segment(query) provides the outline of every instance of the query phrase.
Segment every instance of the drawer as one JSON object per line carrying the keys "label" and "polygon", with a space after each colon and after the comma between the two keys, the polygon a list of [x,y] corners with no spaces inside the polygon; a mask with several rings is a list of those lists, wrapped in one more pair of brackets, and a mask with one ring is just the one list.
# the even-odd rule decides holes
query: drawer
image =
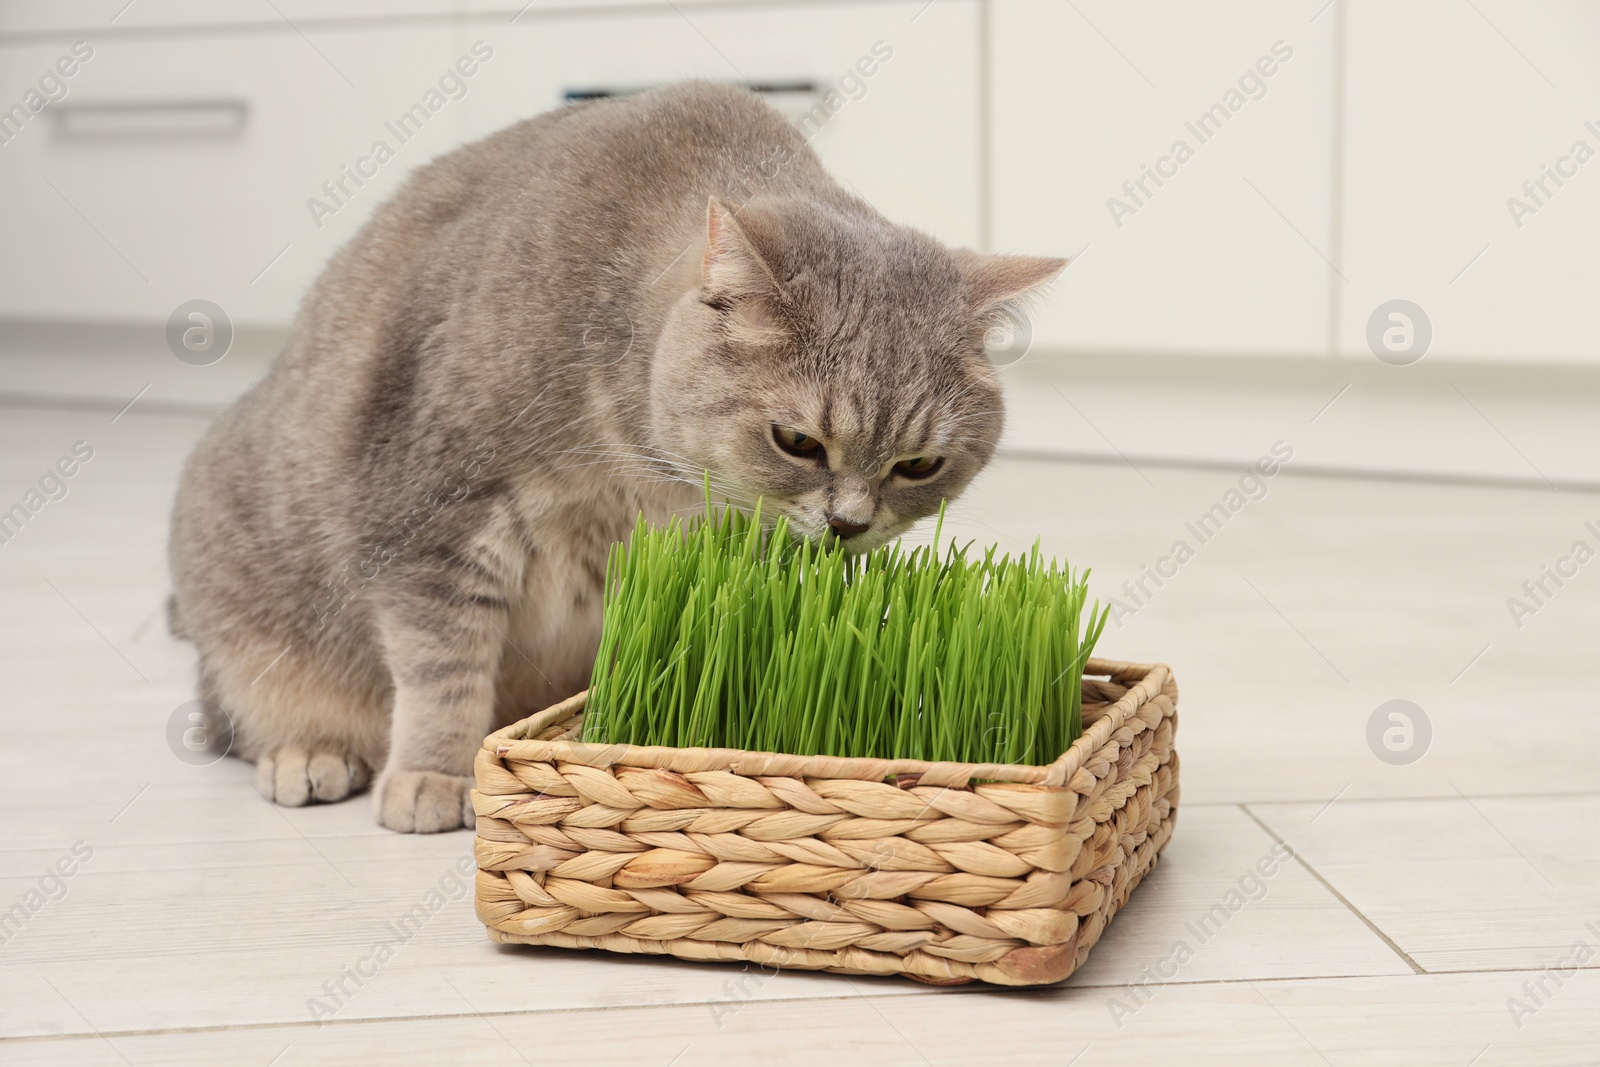
{"label": "drawer", "polygon": [[[103,36],[113,31],[231,26],[253,29],[281,27],[286,18],[308,32],[321,32],[323,23],[336,20],[372,19],[375,28],[382,26],[381,20],[435,18],[442,22],[462,14],[483,18],[486,23],[505,23],[527,4],[523,19],[552,10],[597,10],[654,6],[671,11],[672,0],[538,0],[530,5],[528,0],[272,0],[169,0],[8,0],[0,5],[0,36],[55,32]],[[769,4],[787,0],[696,0],[697,7],[710,3]]]}
{"label": "drawer", "polygon": [[686,78],[744,81],[772,86],[810,85],[809,93],[784,93],[773,102],[796,118],[833,92],[836,109],[823,120],[804,118],[799,125],[830,171],[890,217],[957,244],[976,245],[980,239],[978,12],[976,0],[905,1],[804,6],[720,8],[690,7],[612,17],[527,17],[493,38],[498,58],[486,77],[493,90],[475,94],[466,102],[471,133],[478,137],[559,104],[569,92],[626,91]]}
{"label": "drawer", "polygon": [[[67,83],[68,95],[29,120],[0,150],[0,192],[6,196],[8,257],[0,265],[0,317],[162,321],[180,303],[201,297],[221,305],[237,322],[285,324],[321,266],[412,169],[457,145],[554,106],[576,91],[620,91],[691,76],[808,86],[785,96],[780,106],[811,115],[800,124],[832,171],[891,216],[963,245],[979,241],[977,9],[973,0],[945,0],[914,19],[925,0],[833,6],[613,13],[542,14],[517,20],[464,19],[436,25],[313,30],[306,39],[293,30],[118,38],[92,44],[93,54]],[[0,46],[0,100],[15,101],[72,46],[62,40]],[[402,143],[393,128],[479,40],[482,55],[460,98],[449,97]],[[380,166],[372,149],[381,140],[392,156]]]}
{"label": "drawer", "polygon": [[38,0],[10,0],[0,6],[0,36],[46,32],[73,33],[99,41],[122,31],[160,28],[234,26],[283,27],[286,18],[305,29],[315,29],[318,19],[433,15],[450,17],[453,0],[383,0],[381,7],[370,0],[254,0]]}
{"label": "drawer", "polygon": [[[0,148],[0,192],[7,204],[6,257],[0,264],[0,315],[11,317],[163,321],[176,305],[194,298],[212,299],[239,322],[286,323],[305,287],[329,255],[410,169],[460,142],[461,102],[449,100],[403,145],[386,129],[426,94],[469,44],[437,30],[389,29],[374,33],[321,33],[311,43],[294,32],[121,40],[92,45],[93,53],[66,83],[68,94],[21,125]],[[0,48],[0,101],[14,102],[71,47],[63,41]],[[381,138],[394,145],[393,156],[359,188],[346,176]],[[311,198],[340,205],[333,215],[313,217]],[[342,180],[349,195],[332,202],[323,184]]]}

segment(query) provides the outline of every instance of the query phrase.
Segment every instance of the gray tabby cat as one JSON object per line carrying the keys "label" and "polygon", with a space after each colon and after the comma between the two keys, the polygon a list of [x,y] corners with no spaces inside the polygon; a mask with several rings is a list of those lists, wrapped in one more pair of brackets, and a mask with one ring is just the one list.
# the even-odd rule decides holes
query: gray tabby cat
{"label": "gray tabby cat", "polygon": [[200,697],[227,710],[233,752],[257,763],[259,790],[281,805],[340,800],[375,777],[376,818],[392,830],[426,832],[473,825],[469,774],[485,733],[585,688],[598,642],[605,555],[643,512],[654,519],[702,506],[706,476],[718,497],[784,514],[803,537],[842,537],[861,551],[893,538],[963,489],[992,456],[1002,425],[1001,395],[983,353],[983,334],[1003,308],[1052,279],[1066,261],[955,251],[885,218],[829,178],[797,132],[747,90],[694,83],[561,109],[521,123],[424,166],[332,260],[302,306],[289,343],[263,382],[215,422],[188,460],[175,506],[170,546],[173,630],[198,645]]}

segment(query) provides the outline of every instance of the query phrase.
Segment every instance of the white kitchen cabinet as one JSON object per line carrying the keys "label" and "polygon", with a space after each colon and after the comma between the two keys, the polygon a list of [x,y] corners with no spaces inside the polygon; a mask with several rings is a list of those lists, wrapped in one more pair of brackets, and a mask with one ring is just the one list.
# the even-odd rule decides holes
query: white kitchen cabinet
{"label": "white kitchen cabinet", "polygon": [[[1476,0],[1475,6],[1439,0],[1395,4],[1372,0],[1350,0],[1345,199],[1347,293],[1341,331],[1345,353],[1366,356],[1366,321],[1377,306],[1392,299],[1408,299],[1424,309],[1434,336],[1427,358],[1549,362],[1600,362],[1600,321],[1594,311],[1600,273],[1593,240],[1600,228],[1600,10],[1593,5]],[[1573,146],[1581,140],[1594,156],[1579,166]],[[1533,211],[1511,209],[1512,198]]]}
{"label": "white kitchen cabinet", "polygon": [[[996,250],[1080,256],[1033,319],[1035,353],[1057,350],[1315,356],[1328,352],[1333,249],[1330,162],[1334,18],[1305,4],[1262,0],[1227,5],[1168,2],[1131,6],[1100,0],[994,0],[990,41],[992,246]],[[1211,107],[1233,103],[1239,107],[1196,132],[1195,125]],[[1179,164],[1172,148],[1181,140],[1194,154]],[[1170,172],[1159,186],[1146,167]],[[1107,205],[1114,197],[1133,212]]]}
{"label": "white kitchen cabinet", "polygon": [[[486,24],[533,20],[546,14],[657,6],[671,11],[672,0],[411,0],[163,0],[8,0],[0,4],[0,36],[46,32],[99,32],[232,26],[254,29],[271,29],[288,21],[309,31],[329,28],[330,23],[363,20],[375,27],[406,20],[463,17],[482,20]],[[696,0],[696,8],[715,3],[751,5],[782,4],[788,0]]]}
{"label": "white kitchen cabinet", "polygon": [[[461,140],[461,102],[448,102],[403,145],[388,127],[423,98],[468,46],[446,29],[319,32],[310,42],[295,32],[120,39],[98,45],[69,82],[68,97],[36,114],[0,148],[0,195],[6,204],[6,257],[0,264],[0,318],[163,321],[177,304],[200,297],[217,303],[237,322],[285,323],[306,286],[329,255],[410,169]],[[27,86],[71,47],[63,40],[0,47],[0,100],[19,100]],[[395,155],[359,186],[347,176],[381,139],[388,141]],[[322,217],[307,205],[314,197],[337,209]],[[330,198],[323,183],[342,181],[345,194]]]}
{"label": "white kitchen cabinet", "polygon": [[[466,141],[562,104],[569,89],[625,89],[688,77],[811,84],[811,91],[784,96],[787,108],[832,105],[801,124],[833,171],[891,216],[963,245],[979,241],[977,3],[947,0],[913,21],[923,3],[906,0],[827,9],[826,19],[811,7],[575,12],[518,19],[460,18],[411,23],[335,24],[241,30],[222,28],[117,36],[87,43],[93,53],[67,82],[68,95],[22,124],[0,148],[0,192],[6,203],[6,259],[0,263],[0,318],[162,322],[177,305],[197,297],[216,302],[238,323],[283,325],[325,261],[412,169]],[[18,101],[73,43],[65,36],[0,45],[0,101]],[[474,73],[446,84],[440,79],[463,60]],[[408,113],[428,116],[398,129]]]}
{"label": "white kitchen cabinet", "polygon": [[451,14],[454,0],[242,0],[28,0],[0,4],[0,35],[52,32],[70,32],[86,36],[109,37],[124,31],[254,25],[315,24],[318,20],[372,17],[401,17],[423,14]]}
{"label": "white kitchen cabinet", "polygon": [[974,0],[900,0],[846,5],[668,9],[617,16],[565,16],[523,20],[492,37],[498,54],[481,90],[467,100],[471,134],[482,135],[560,104],[568,91],[627,90],[688,78],[815,87],[810,94],[786,94],[776,102],[793,115],[827,100],[836,108],[824,121],[802,120],[799,124],[830,171],[893,219],[916,226],[954,244],[975,245],[980,239],[980,197],[978,5]]}

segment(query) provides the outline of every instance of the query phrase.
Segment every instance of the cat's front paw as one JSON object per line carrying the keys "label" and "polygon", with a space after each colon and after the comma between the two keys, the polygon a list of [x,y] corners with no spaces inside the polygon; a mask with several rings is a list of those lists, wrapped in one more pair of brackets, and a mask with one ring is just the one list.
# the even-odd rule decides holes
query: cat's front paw
{"label": "cat's front paw", "polygon": [[283,806],[299,807],[314,802],[329,802],[341,800],[366,786],[369,774],[367,764],[353,754],[325,747],[309,749],[298,745],[286,745],[262,756],[257,760],[256,787],[265,798]]}
{"label": "cat's front paw", "polygon": [[474,827],[475,817],[470,795],[473,778],[430,771],[390,770],[381,775],[374,793],[374,803],[378,822],[389,829],[405,833],[432,833]]}

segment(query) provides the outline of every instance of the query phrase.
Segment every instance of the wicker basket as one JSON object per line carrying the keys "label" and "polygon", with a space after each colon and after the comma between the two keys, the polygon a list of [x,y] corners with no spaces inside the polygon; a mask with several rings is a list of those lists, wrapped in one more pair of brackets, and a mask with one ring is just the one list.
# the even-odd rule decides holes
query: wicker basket
{"label": "wicker basket", "polygon": [[1078,967],[1172,836],[1179,790],[1174,745],[1176,687],[1168,667],[1090,660],[1083,680],[1085,734],[1049,766],[982,765],[578,743],[584,693],[489,736],[476,760],[476,911],[495,941],[669,955],[695,960],[746,960],[765,966],[905,976],[944,985],[978,980],[1007,986],[1061,981]]}

